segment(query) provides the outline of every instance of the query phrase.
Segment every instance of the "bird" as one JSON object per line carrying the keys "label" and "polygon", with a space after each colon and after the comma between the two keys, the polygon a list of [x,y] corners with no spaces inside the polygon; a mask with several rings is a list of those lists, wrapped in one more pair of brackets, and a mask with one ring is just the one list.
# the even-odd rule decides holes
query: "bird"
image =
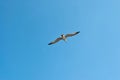
{"label": "bird", "polygon": [[79,31],[69,34],[64,35],[63,33],[59,38],[58,38],[48,44],[49,45],[55,44],[56,43],[61,40],[64,40],[66,43],[66,38],[71,37],[81,32]]}

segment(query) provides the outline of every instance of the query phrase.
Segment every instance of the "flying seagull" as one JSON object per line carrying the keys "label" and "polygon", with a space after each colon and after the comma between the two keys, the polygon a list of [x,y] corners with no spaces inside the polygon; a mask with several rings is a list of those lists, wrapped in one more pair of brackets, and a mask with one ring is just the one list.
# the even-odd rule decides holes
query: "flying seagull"
{"label": "flying seagull", "polygon": [[61,40],[67,41],[66,40],[67,37],[71,37],[81,32],[79,31],[77,32],[75,32],[71,34],[65,34],[67,35],[62,34],[61,37],[60,37],[53,41],[48,44],[49,45],[55,44],[57,42]]}

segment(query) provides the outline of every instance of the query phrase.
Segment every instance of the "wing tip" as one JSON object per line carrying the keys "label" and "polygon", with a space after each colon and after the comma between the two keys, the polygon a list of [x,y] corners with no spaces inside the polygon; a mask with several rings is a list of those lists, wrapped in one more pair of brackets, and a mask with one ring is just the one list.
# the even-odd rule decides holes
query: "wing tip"
{"label": "wing tip", "polygon": [[75,33],[77,34],[81,32],[79,31],[77,32]]}
{"label": "wing tip", "polygon": [[50,45],[52,45],[52,43],[47,44]]}

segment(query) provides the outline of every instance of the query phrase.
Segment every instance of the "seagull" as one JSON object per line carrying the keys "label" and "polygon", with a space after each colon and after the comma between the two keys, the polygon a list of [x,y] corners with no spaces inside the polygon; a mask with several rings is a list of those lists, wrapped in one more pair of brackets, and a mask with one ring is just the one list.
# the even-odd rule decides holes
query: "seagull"
{"label": "seagull", "polygon": [[53,41],[48,44],[49,45],[55,44],[56,43],[61,40],[67,41],[66,40],[67,37],[71,37],[81,32],[79,31],[77,32],[75,32],[71,34],[66,34],[65,36],[63,33],[60,37]]}

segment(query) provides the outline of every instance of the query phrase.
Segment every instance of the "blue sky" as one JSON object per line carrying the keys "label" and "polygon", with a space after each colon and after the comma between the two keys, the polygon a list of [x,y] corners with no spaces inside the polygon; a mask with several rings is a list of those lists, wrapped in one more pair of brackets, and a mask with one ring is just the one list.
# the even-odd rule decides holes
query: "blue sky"
{"label": "blue sky", "polygon": [[[0,37],[1,35],[0,44],[0,80],[120,80],[120,9],[119,0],[0,0]],[[70,33],[77,31],[81,31],[81,33],[77,35],[72,38],[68,38],[68,42],[61,41],[58,43],[50,46],[46,45],[51,41],[58,37],[62,34]]]}

